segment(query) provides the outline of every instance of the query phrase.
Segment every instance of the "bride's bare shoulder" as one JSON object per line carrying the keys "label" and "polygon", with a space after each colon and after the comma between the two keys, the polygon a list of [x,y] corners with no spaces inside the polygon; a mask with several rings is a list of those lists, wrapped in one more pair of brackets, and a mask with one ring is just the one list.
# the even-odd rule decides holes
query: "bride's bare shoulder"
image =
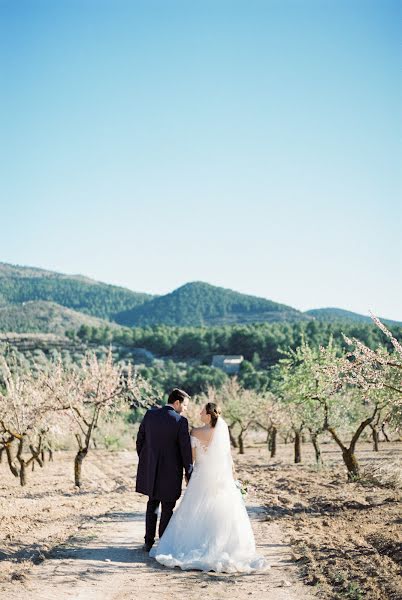
{"label": "bride's bare shoulder", "polygon": [[203,427],[193,427],[191,430],[190,434],[193,436],[198,437],[203,434],[200,433],[202,429],[203,431]]}
{"label": "bride's bare shoulder", "polygon": [[192,436],[197,438],[202,442],[204,443],[209,441],[210,440],[211,432],[210,428],[203,427],[201,426],[202,427],[197,427],[192,430],[191,433]]}

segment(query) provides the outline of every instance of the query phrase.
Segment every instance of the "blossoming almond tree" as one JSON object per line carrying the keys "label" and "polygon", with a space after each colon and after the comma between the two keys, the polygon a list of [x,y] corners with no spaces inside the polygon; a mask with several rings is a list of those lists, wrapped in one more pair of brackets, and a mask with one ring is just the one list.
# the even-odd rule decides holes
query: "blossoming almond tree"
{"label": "blossoming almond tree", "polygon": [[[392,346],[391,352],[382,346],[373,351],[356,338],[350,338],[344,335],[345,342],[353,348],[348,355],[351,364],[346,371],[346,376],[350,384],[366,390],[376,391],[377,397],[388,399],[384,404],[386,411],[382,420],[377,416],[375,427],[379,427],[381,423],[388,422],[396,428],[400,428],[402,424],[402,345],[379,319],[373,315],[371,315],[374,322],[390,341]],[[373,428],[373,437],[375,444],[378,432]]]}
{"label": "blossoming almond tree", "polygon": [[[301,463],[301,447],[302,435],[305,428],[309,431],[314,449],[317,464],[321,464],[322,460],[318,437],[324,432],[324,409],[318,392],[322,385],[315,372],[317,363],[323,360],[318,349],[310,347],[303,339],[302,344],[295,350],[288,351],[286,358],[280,361],[276,370],[276,388],[283,408],[287,413],[294,435],[294,463]],[[328,346],[328,350],[331,356],[335,356],[336,351],[331,339]]]}
{"label": "blossoming almond tree", "polygon": [[134,374],[130,365],[126,366],[114,363],[111,349],[104,360],[100,360],[93,351],[84,357],[80,368],[66,368],[60,360],[53,365],[52,369],[48,372],[45,384],[49,395],[55,400],[62,417],[67,418],[69,428],[74,434],[78,447],[74,462],[74,479],[76,487],[82,487],[82,464],[89,451],[94,431],[98,425],[99,419],[104,415],[112,416],[118,412],[123,402],[127,401],[138,407],[146,407],[153,404],[152,391],[151,385]]}
{"label": "blossoming almond tree", "polygon": [[256,417],[255,424],[262,429],[267,432],[267,444],[271,459],[276,456],[277,444],[277,435],[279,430],[289,428],[290,424],[289,415],[277,397],[271,392],[264,392],[265,404],[264,408],[261,412],[260,418]]}
{"label": "blossoming almond tree", "polygon": [[[41,456],[43,439],[48,427],[47,418],[53,407],[51,402],[43,390],[37,378],[30,372],[21,373],[17,370],[12,371],[5,358],[1,356],[0,363],[1,376],[4,382],[5,391],[0,393],[0,442],[5,450],[9,467],[14,476],[19,477],[22,486],[26,485],[26,468],[36,461],[42,466]],[[16,452],[13,451],[16,445]]]}
{"label": "blossoming almond tree", "polygon": [[[388,400],[379,394],[362,387],[356,388],[351,385],[353,362],[350,356],[338,351],[331,339],[325,348],[311,348],[304,340],[299,348],[289,353],[287,358],[280,362],[280,374],[279,387],[283,404],[288,407],[295,435],[295,462],[300,462],[300,439],[303,428],[308,428],[315,451],[317,464],[321,464],[321,454],[318,442],[319,436],[327,430],[341,449],[344,462],[350,479],[358,477],[359,467],[355,452],[356,445],[365,428],[372,423]],[[350,442],[344,441],[351,436]]]}
{"label": "blossoming almond tree", "polygon": [[[353,347],[350,352],[341,356],[330,355],[328,348],[320,348],[323,359],[316,367],[316,378],[324,385],[317,398],[324,408],[325,414],[325,427],[329,432],[342,451],[343,459],[348,470],[348,477],[352,479],[358,477],[360,472],[359,465],[355,454],[356,444],[364,430],[378,419],[380,414],[391,414],[397,419],[400,414],[401,400],[401,391],[399,385],[395,380],[395,374],[401,368],[402,364],[384,348],[370,349],[357,339],[344,336],[345,341]],[[342,425],[342,417],[356,424],[349,445],[342,439],[339,429]],[[388,332],[391,337],[395,350],[400,348],[398,341]],[[325,380],[333,393],[325,393]],[[387,329],[380,323],[382,330]],[[380,321],[376,320],[377,326]]]}
{"label": "blossoming almond tree", "polygon": [[240,384],[236,378],[228,380],[219,390],[208,390],[209,400],[216,402],[221,405],[223,411],[223,415],[228,424],[230,435],[233,442],[235,433],[237,436],[237,446],[239,450],[239,454],[244,454],[244,439],[248,431],[254,427],[257,421],[264,419],[267,411],[268,404],[268,400],[265,395],[252,390],[244,389]]}

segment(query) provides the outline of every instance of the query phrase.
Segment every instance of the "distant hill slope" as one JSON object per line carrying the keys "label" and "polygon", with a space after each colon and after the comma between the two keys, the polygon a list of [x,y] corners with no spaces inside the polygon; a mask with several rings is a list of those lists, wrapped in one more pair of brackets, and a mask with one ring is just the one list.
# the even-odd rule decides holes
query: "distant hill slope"
{"label": "distant hill slope", "polygon": [[65,307],[104,319],[111,319],[113,314],[133,308],[153,298],[153,296],[143,293],[137,293],[124,288],[103,283],[78,275],[67,275],[30,267],[16,266],[0,262],[0,306],[10,304],[21,304],[22,302],[37,301],[53,302]]}
{"label": "distant hill slope", "polygon": [[[267,322],[293,322],[302,320],[364,322],[371,322],[369,317],[337,308],[312,309],[303,313],[291,307],[267,299],[244,294],[232,290],[202,282],[187,283],[168,294],[160,296],[134,292],[128,289],[96,281],[80,275],[67,275],[33,267],[19,266],[0,262],[0,331],[59,333],[86,325],[97,327],[112,326],[118,324],[131,327],[164,324],[174,326],[204,326]],[[382,319],[386,323],[400,325],[397,321]]]}
{"label": "distant hill slope", "polygon": [[[314,309],[305,311],[305,314],[315,318],[317,320],[330,322],[339,321],[350,321],[373,323],[372,319],[368,316],[338,308],[329,307],[327,308]],[[380,317],[382,322],[391,325],[402,325],[402,322],[386,319]]]}
{"label": "distant hill slope", "polygon": [[132,309],[115,315],[115,319],[119,324],[131,326],[143,326],[157,324],[184,326],[218,325],[253,322],[292,321],[297,320],[309,319],[312,318],[288,306],[265,299],[243,294],[227,289],[200,282],[192,282],[185,285],[164,296],[160,296]]}
{"label": "distant hill slope", "polygon": [[32,301],[19,304],[8,304],[4,306],[0,306],[0,332],[33,333],[50,333],[59,335],[63,335],[68,330],[76,330],[82,325],[86,325],[98,328],[106,326],[110,328],[120,328],[117,324],[106,321],[59,305],[55,303],[43,301]]}

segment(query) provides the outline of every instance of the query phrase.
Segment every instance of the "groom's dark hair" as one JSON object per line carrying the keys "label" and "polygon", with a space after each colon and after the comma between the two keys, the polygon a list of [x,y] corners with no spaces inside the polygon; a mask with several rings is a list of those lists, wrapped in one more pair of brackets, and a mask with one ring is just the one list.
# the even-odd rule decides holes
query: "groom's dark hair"
{"label": "groom's dark hair", "polygon": [[168,403],[170,404],[174,404],[178,399],[181,404],[186,398],[190,399],[190,396],[184,391],[178,388],[174,388],[169,395],[168,399]]}

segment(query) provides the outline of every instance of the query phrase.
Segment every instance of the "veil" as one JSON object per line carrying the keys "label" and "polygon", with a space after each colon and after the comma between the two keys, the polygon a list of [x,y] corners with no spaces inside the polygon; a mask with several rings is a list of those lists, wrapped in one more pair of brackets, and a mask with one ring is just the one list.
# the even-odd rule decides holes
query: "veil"
{"label": "veil", "polygon": [[208,478],[211,484],[221,486],[233,482],[233,474],[232,465],[233,465],[228,427],[222,417],[218,417],[216,425],[214,429],[212,438],[206,453],[208,468]]}

